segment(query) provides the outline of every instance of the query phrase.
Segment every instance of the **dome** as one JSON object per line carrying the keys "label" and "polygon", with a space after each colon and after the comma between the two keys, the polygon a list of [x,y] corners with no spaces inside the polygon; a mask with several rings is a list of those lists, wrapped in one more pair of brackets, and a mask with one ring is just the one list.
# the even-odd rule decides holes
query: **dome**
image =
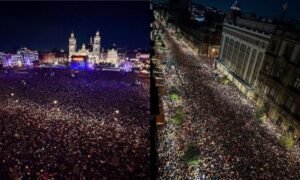
{"label": "dome", "polygon": [[98,30],[96,33],[96,36],[99,36],[100,34],[100,32]]}

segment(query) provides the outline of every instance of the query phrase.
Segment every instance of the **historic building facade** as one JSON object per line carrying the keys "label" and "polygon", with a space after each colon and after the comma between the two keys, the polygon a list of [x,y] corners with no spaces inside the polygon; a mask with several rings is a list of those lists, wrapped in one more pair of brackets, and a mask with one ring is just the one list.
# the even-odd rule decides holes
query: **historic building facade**
{"label": "historic building facade", "polygon": [[[243,17],[237,2],[236,1],[228,14],[223,26],[220,57],[216,61],[216,67],[224,74],[244,93],[260,107],[264,107],[268,120],[272,121],[286,132],[291,133],[295,139],[299,141],[300,133],[300,43],[300,33],[296,30],[291,31],[291,28],[282,28],[288,25],[283,22],[274,23],[268,19],[258,19],[253,16]],[[296,24],[290,26],[295,28]]]}
{"label": "historic building facade", "polygon": [[82,45],[81,50],[80,48],[77,52],[77,42],[74,33],[72,32],[70,37],[69,40],[69,61],[71,61],[73,55],[74,56],[87,56],[90,63],[99,63],[100,56],[101,40],[100,34],[98,30],[95,35],[93,40],[91,36],[90,42],[91,48],[87,48],[85,44]]}
{"label": "historic building facade", "polygon": [[221,44],[221,52],[219,57],[217,60],[217,68],[227,75],[240,90],[250,96],[253,96],[253,90],[257,84],[257,80],[259,72],[263,63],[264,57],[271,38],[271,34],[272,34],[276,27],[275,25],[270,22],[262,21],[257,19],[253,17],[242,17],[241,14],[240,9],[235,3],[231,8],[231,10],[228,15],[224,22],[223,27],[222,37]]}
{"label": "historic building facade", "polygon": [[73,61],[72,60],[72,57],[80,56],[81,57],[85,56],[89,64],[110,63],[115,65],[116,66],[120,65],[121,58],[120,60],[119,54],[116,48],[108,49],[105,53],[103,47],[101,52],[101,38],[100,33],[101,32],[97,31],[93,39],[91,36],[89,45],[87,47],[84,43],[81,48],[82,49],[77,50],[77,41],[74,33],[72,31],[71,35],[69,39],[69,62]]}
{"label": "historic building facade", "polygon": [[261,69],[258,81],[258,86],[256,90],[259,98],[257,103],[264,104],[267,108],[269,118],[275,122],[275,124],[287,131],[294,134],[296,138],[300,138],[300,35],[299,35],[285,31],[277,30],[272,37],[270,45],[265,56],[265,59]]}

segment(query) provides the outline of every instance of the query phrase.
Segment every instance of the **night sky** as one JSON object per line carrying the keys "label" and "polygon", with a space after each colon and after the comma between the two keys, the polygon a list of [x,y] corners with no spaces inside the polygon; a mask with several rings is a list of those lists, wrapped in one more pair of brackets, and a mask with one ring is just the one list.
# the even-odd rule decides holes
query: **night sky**
{"label": "night sky", "polygon": [[[281,13],[281,7],[284,2],[288,2],[288,10],[286,16],[287,18],[291,18],[296,19],[300,18],[300,0],[239,0],[242,11],[247,12],[256,12],[258,16],[276,17],[280,17]],[[193,0],[193,2],[201,3],[206,5],[209,6],[213,6],[218,8],[224,11],[227,11],[234,2],[236,0]]]}
{"label": "night sky", "polygon": [[[281,7],[284,2],[288,2],[288,10],[286,16],[287,18],[298,19],[300,18],[300,0],[239,0],[241,8],[243,12],[249,12],[247,13],[255,12],[258,16],[275,17],[280,17],[281,11]],[[197,4],[202,4],[207,6],[214,7],[218,8],[224,11],[227,11],[235,1],[236,0],[193,0],[191,1]],[[168,0],[154,0],[152,1],[159,2],[168,2]]]}
{"label": "night sky", "polygon": [[150,11],[148,2],[0,2],[0,51],[9,51],[19,47],[26,47],[37,50],[50,50],[54,48],[62,49],[67,49],[68,45],[68,39],[73,29],[77,41],[77,46],[81,47],[82,43],[88,43],[90,36],[94,36],[98,28],[102,37],[102,46],[107,47],[111,47],[114,42],[118,47],[130,49],[139,48],[147,49],[149,46],[149,36],[150,30],[149,25]]}

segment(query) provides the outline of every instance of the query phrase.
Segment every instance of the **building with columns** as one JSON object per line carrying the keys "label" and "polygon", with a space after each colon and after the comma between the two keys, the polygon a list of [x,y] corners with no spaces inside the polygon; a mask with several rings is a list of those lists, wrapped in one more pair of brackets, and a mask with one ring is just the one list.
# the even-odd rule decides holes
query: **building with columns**
{"label": "building with columns", "polygon": [[264,107],[267,119],[273,122],[282,129],[286,133],[291,133],[296,141],[300,142],[300,49],[300,24],[280,22],[273,23],[271,19],[258,19],[254,16],[243,16],[237,0],[235,1],[223,24],[223,28],[221,44],[221,52],[219,57],[216,61],[216,67],[224,74],[248,97],[255,102],[258,107]]}
{"label": "building with columns", "polygon": [[223,24],[223,28],[221,42],[221,52],[219,57],[217,60],[217,68],[227,75],[230,80],[243,92],[249,95],[249,96],[253,96],[253,89],[256,88],[258,75],[264,60],[265,53],[270,42],[271,36],[274,31],[276,27],[271,20],[264,19],[258,19],[253,16],[242,16],[238,1],[236,1],[231,8]]}
{"label": "building with columns", "polygon": [[74,33],[72,32],[70,37],[69,38],[69,53],[68,58],[70,63],[74,57],[86,57],[83,59],[86,59],[88,64],[111,63],[110,64],[117,66],[119,65],[121,60],[119,56],[118,52],[116,48],[108,49],[105,53],[103,47],[101,52],[101,38],[100,33],[98,30],[95,35],[96,36],[90,38],[90,42],[88,45],[82,44],[81,48],[77,50],[77,43],[76,38]]}

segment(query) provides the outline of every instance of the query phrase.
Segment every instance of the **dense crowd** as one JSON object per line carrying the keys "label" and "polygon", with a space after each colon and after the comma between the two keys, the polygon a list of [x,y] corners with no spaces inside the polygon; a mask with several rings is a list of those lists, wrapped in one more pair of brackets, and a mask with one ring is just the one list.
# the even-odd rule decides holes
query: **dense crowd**
{"label": "dense crowd", "polygon": [[0,77],[0,179],[145,179],[149,178],[150,149],[149,136],[149,83],[148,79],[132,73],[85,71],[73,71],[66,69],[45,69],[25,70],[21,72],[15,72],[1,71]]}
{"label": "dense crowd", "polygon": [[[164,68],[167,88],[168,90],[173,86],[177,87],[180,91],[182,99],[181,106],[183,106],[187,116],[181,125],[174,124],[169,120],[174,110],[174,103],[167,97],[164,98],[164,105],[167,122],[158,132],[159,149],[158,150],[160,163],[159,170],[159,179],[205,179],[209,178],[218,179],[300,179],[300,154],[299,147],[295,147],[296,149],[287,150],[279,143],[279,139],[273,134],[268,131],[264,124],[260,124],[256,122],[253,115],[255,108],[240,92],[237,88],[231,85],[224,85],[216,81],[215,74],[211,65],[204,64],[209,61],[203,61],[190,49],[181,41],[179,41],[167,32],[164,35],[164,40],[171,53],[160,54],[161,58],[165,58],[177,64],[174,68]],[[193,167],[186,164],[181,158],[189,144],[194,144],[198,147],[200,154],[200,160],[199,164]]]}

